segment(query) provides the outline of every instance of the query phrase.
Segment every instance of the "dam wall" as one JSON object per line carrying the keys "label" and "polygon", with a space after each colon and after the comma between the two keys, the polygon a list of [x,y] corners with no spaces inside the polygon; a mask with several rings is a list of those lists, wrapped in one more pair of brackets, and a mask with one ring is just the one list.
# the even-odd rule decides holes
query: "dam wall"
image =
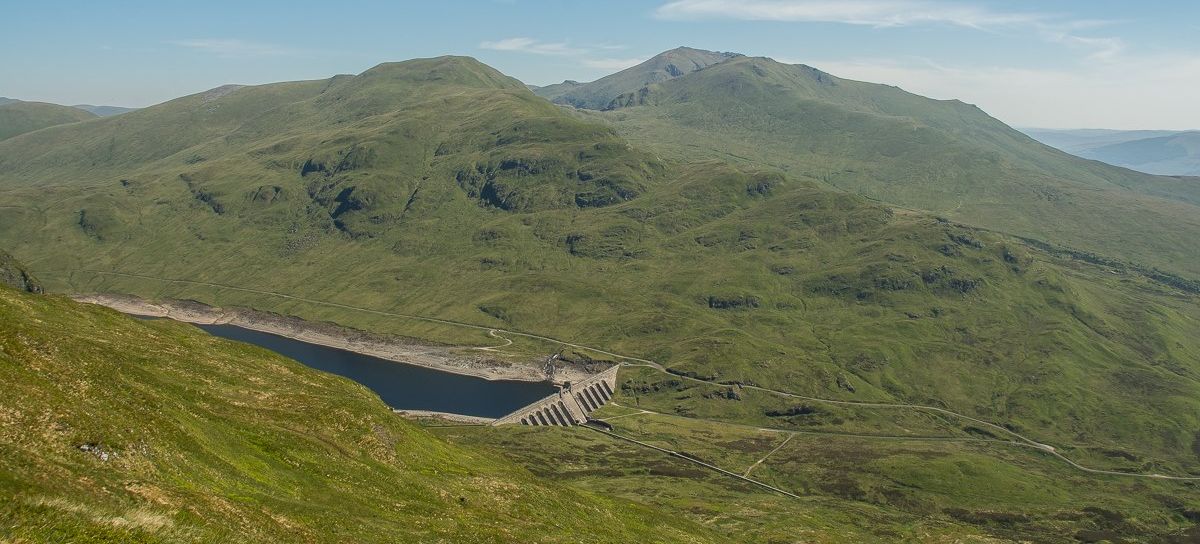
{"label": "dam wall", "polygon": [[590,414],[609,402],[615,393],[618,366],[614,366],[602,372],[577,383],[567,383],[555,393],[528,405],[494,421],[491,425],[520,424],[538,426],[567,426],[580,425],[588,421]]}

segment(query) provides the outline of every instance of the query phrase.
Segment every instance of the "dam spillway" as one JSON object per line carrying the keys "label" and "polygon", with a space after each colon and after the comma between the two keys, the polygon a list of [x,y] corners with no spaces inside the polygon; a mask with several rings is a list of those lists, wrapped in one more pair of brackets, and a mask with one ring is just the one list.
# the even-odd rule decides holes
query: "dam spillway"
{"label": "dam spillway", "polygon": [[590,414],[609,402],[616,392],[616,379],[619,366],[613,366],[578,383],[566,383],[555,393],[528,405],[494,421],[491,425],[520,424],[538,426],[567,426],[580,425],[588,421]]}

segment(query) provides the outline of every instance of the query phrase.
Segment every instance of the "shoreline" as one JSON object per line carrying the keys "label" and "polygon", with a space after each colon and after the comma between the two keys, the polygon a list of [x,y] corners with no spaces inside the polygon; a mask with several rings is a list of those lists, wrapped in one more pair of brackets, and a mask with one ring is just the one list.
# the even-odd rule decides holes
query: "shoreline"
{"label": "shoreline", "polygon": [[[419,366],[435,370],[491,380],[507,380],[532,382],[545,381],[541,370],[532,366],[499,361],[481,356],[474,359],[453,352],[453,350],[476,350],[486,354],[492,350],[469,347],[441,346],[408,342],[396,337],[389,337],[327,323],[306,321],[298,318],[239,308],[224,309],[192,301],[150,301],[131,295],[103,294],[77,294],[69,297],[79,302],[101,305],[126,314],[170,319],[186,323],[215,325],[226,324],[309,343],[374,357],[398,363]],[[584,379],[591,374],[571,369],[558,369],[554,383]]]}
{"label": "shoreline", "polygon": [[457,424],[476,425],[490,425],[498,419],[476,416],[472,416],[445,412],[422,410],[393,409],[393,413],[409,419],[418,421],[423,420],[441,420]]}

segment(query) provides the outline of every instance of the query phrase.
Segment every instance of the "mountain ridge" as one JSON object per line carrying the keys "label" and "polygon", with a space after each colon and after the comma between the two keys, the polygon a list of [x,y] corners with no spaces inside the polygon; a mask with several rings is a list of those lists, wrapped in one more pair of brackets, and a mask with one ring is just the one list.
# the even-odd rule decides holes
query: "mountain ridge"
{"label": "mountain ridge", "polygon": [[[1049,241],[1087,251],[1112,255],[1200,278],[1200,261],[1193,234],[1172,235],[1179,230],[1199,235],[1200,188],[1171,178],[1149,175],[1080,159],[1044,145],[987,115],[977,107],[957,101],[930,100],[890,86],[842,79],[803,65],[786,65],[761,57],[740,57],[633,91],[638,96],[619,109],[593,114],[613,124],[627,139],[670,156],[720,158],[742,163],[768,165],[879,201],[938,214],[986,228]],[[1131,209],[1115,224],[1108,215],[1112,209]],[[1048,227],[1067,220],[1066,229]],[[1147,219],[1156,227],[1142,228]]]}
{"label": "mountain ridge", "polygon": [[1109,144],[1081,151],[1080,156],[1152,174],[1179,176],[1200,176],[1200,131],[1185,131],[1169,135],[1145,138]]}

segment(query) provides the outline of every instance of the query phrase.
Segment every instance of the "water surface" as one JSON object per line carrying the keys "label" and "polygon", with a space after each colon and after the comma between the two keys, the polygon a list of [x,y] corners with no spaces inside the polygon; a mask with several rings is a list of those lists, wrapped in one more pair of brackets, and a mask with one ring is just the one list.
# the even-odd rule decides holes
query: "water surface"
{"label": "water surface", "polygon": [[498,418],[556,391],[554,386],[546,382],[530,382],[506,380],[493,380],[441,371],[420,366],[401,363],[226,324],[216,325],[195,324],[215,336],[254,344],[276,352],[316,369],[340,375],[364,385],[377,393],[386,404],[397,409],[435,411],[482,417]]}

